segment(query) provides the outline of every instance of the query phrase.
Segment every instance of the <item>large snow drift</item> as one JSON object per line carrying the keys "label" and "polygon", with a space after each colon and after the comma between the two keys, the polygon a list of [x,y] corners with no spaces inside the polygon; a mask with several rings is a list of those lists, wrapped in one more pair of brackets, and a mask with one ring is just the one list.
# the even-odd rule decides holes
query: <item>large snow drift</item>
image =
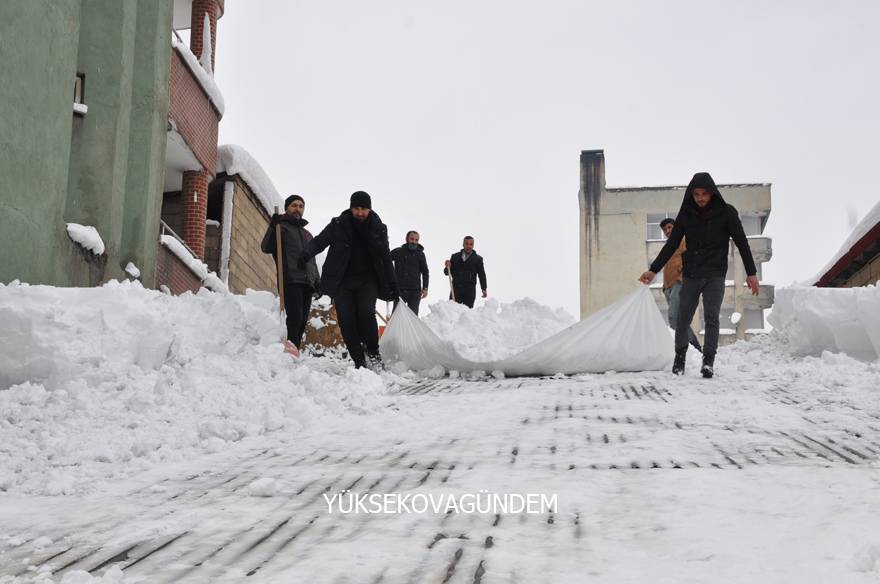
{"label": "large snow drift", "polygon": [[57,288],[45,286],[0,285],[0,490],[48,494],[75,493],[99,487],[94,481],[129,475],[163,461],[183,461],[201,453],[216,451],[270,432],[288,438],[301,428],[326,416],[371,410],[386,404],[384,380],[371,372],[308,357],[296,364],[282,349],[276,297],[266,292],[250,292],[243,296],[208,292],[171,296],[143,288],[139,282],[111,282],[99,288]]}
{"label": "large snow drift", "polygon": [[822,288],[797,286],[777,290],[773,310],[768,320],[788,341],[793,351],[800,355],[818,355],[825,351],[845,353],[860,360],[873,361],[880,357],[880,287],[871,286],[855,288]]}
{"label": "large snow drift", "polygon": [[525,298],[509,303],[502,303],[494,299],[487,300],[484,305],[471,309],[452,301],[439,301],[430,306],[431,312],[422,319],[440,338],[451,342],[455,350],[464,357],[476,361],[492,361],[506,358],[555,334],[575,323],[574,318],[562,309],[554,310],[531,299]]}
{"label": "large snow drift", "polygon": [[403,304],[399,304],[380,342],[383,358],[413,370],[430,370],[439,367],[454,371],[482,371],[514,376],[569,374],[614,371],[641,371],[665,369],[671,362],[672,340],[665,323],[647,287],[640,286],[637,290],[576,324],[508,358],[488,361],[474,361],[460,355],[452,342],[443,340]]}

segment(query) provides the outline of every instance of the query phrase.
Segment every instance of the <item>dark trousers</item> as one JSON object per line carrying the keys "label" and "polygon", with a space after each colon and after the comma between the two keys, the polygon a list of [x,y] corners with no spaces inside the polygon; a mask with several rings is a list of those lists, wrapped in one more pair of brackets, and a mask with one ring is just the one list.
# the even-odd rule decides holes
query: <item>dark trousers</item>
{"label": "dark trousers", "polygon": [[366,363],[364,349],[371,355],[378,355],[378,327],[375,316],[376,305],[378,290],[378,283],[373,275],[349,279],[344,279],[333,300],[336,308],[338,320],[342,335],[349,353],[356,366],[362,366]]}
{"label": "dark trousers", "polygon": [[310,286],[303,284],[286,283],[284,289],[284,294],[286,319],[287,337],[297,348],[301,348],[302,341],[306,323],[311,306],[311,302],[313,290]]}
{"label": "dark trousers", "polygon": [[719,324],[720,312],[725,290],[725,277],[695,278],[684,277],[682,282],[679,311],[675,334],[675,346],[676,352],[682,352],[687,350],[688,342],[688,332],[699,302],[701,294],[703,301],[703,317],[705,330],[703,352],[704,357],[712,359],[716,354],[719,336]]}
{"label": "dark trousers", "polygon": [[[664,296],[666,297],[668,309],[667,311],[669,324],[673,329],[677,329],[677,324],[680,307],[680,296],[682,285],[680,280],[670,287],[663,290]],[[690,344],[696,347],[700,346],[699,340],[696,334],[693,330],[691,326],[688,326],[688,338]]]}
{"label": "dark trousers", "polygon": [[[476,286],[460,287],[456,286],[452,289],[454,290],[455,302],[466,305],[469,308],[473,308],[476,297]],[[452,299],[452,295],[450,295],[450,299]]]}
{"label": "dark trousers", "polygon": [[418,315],[421,297],[421,290],[400,290],[400,297],[394,301],[394,309],[396,310],[398,304],[401,298],[405,302],[412,312]]}

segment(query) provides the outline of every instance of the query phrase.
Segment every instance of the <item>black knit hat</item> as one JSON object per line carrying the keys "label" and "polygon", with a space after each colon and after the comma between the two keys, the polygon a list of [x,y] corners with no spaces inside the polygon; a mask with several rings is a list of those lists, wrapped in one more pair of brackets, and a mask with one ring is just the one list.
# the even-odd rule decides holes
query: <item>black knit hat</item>
{"label": "black knit hat", "polygon": [[285,199],[284,206],[285,211],[293,201],[297,200],[302,201],[303,205],[305,205],[305,203],[304,199],[300,196],[296,194],[294,194],[289,196]]}
{"label": "black knit hat", "polygon": [[363,191],[357,191],[351,195],[350,202],[350,208],[360,207],[368,209],[371,209],[371,198],[369,194]]}

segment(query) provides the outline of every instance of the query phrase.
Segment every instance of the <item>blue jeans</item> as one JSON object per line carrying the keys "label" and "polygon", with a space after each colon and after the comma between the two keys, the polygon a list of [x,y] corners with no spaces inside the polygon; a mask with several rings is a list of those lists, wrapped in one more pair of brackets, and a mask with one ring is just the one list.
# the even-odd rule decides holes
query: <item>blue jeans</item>
{"label": "blue jeans", "polygon": [[[682,282],[678,281],[670,287],[663,290],[664,295],[666,298],[668,306],[668,320],[670,327],[677,331],[678,321],[678,317],[680,310],[680,295],[682,287]],[[700,346],[699,340],[696,334],[693,330],[688,321],[687,332],[688,342],[696,347]]]}
{"label": "blue jeans", "polygon": [[683,278],[680,294],[678,319],[676,324],[675,345],[676,352],[687,351],[689,332],[692,333],[690,325],[697,308],[701,294],[703,301],[703,318],[705,326],[703,353],[705,357],[713,359],[718,347],[720,313],[725,291],[725,280],[724,276],[704,278]]}

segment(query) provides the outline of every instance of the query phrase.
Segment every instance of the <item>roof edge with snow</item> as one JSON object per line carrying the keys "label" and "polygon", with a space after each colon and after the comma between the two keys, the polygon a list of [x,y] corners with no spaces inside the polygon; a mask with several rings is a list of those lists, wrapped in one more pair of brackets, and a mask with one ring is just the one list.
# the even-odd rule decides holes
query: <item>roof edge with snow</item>
{"label": "roof edge with snow", "polygon": [[880,202],[878,202],[856,226],[838,251],[819,273],[807,282],[812,285],[822,287],[831,286],[833,281],[849,266],[854,262],[858,260],[860,256],[871,249],[880,246]]}
{"label": "roof edge with snow", "polygon": [[266,212],[271,216],[275,211],[275,206],[283,206],[284,197],[279,193],[274,184],[264,169],[249,152],[239,145],[231,144],[225,144],[218,147],[217,166],[217,173],[225,172],[229,176],[237,175],[246,183]]}

